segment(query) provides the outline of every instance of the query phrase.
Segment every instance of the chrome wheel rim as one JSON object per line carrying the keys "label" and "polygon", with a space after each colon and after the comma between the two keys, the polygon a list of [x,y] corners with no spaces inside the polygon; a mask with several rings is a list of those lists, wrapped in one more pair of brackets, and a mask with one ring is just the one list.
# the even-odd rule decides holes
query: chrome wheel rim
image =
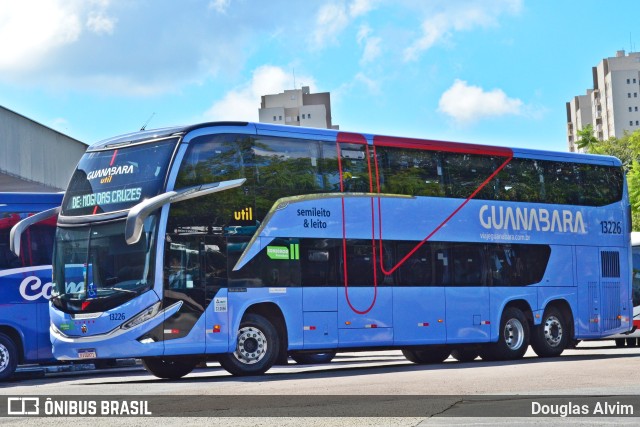
{"label": "chrome wheel rim", "polygon": [[10,360],[10,355],[8,350],[6,346],[0,344],[0,372],[4,371],[9,366]]}
{"label": "chrome wheel rim", "polygon": [[262,331],[254,327],[249,326],[241,328],[238,334],[236,350],[234,354],[238,361],[244,364],[254,364],[260,362],[265,357],[268,346],[266,337]]}
{"label": "chrome wheel rim", "polygon": [[504,337],[506,345],[513,351],[520,349],[524,341],[524,328],[521,322],[517,319],[510,319],[505,323],[504,333]]}
{"label": "chrome wheel rim", "polygon": [[545,320],[544,327],[544,336],[546,341],[549,346],[554,347],[558,346],[562,339],[563,334],[563,330],[562,325],[558,318],[554,316],[550,316]]}

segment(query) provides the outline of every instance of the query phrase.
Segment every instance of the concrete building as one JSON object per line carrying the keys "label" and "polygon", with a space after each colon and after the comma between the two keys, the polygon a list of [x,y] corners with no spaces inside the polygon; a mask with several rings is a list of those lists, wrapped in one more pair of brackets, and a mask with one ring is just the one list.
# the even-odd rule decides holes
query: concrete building
{"label": "concrete building", "polygon": [[339,129],[339,125],[332,125],[330,96],[330,92],[317,93],[311,94],[308,86],[304,86],[300,89],[286,90],[281,94],[265,95],[261,97],[261,106],[259,110],[259,121],[262,123],[268,123],[320,128]]}
{"label": "concrete building", "polygon": [[65,189],[76,165],[86,149],[87,145],[8,109],[0,106],[0,191],[57,192]]}
{"label": "concrete building", "polygon": [[631,52],[627,55],[622,50],[617,52],[615,57],[604,58],[597,66],[592,68],[593,88],[587,90],[586,95],[576,96],[566,105],[567,113],[567,137],[570,151],[579,151],[575,144],[577,140],[577,132],[589,124],[593,126],[595,136],[602,141],[612,137],[622,138],[625,131],[632,132],[640,128],[640,52]]}

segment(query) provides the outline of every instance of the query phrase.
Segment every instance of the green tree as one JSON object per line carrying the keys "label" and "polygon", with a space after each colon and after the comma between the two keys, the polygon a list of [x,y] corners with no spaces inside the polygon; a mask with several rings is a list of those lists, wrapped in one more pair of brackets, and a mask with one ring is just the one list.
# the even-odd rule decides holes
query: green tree
{"label": "green tree", "polygon": [[602,141],[593,138],[593,130],[590,124],[577,133],[582,137],[578,141],[578,147],[585,147],[587,152],[594,154],[609,155],[614,156],[620,159],[626,174],[631,207],[632,207],[632,222],[634,231],[640,231],[640,129],[631,133],[627,132],[620,138],[611,137],[608,140]]}
{"label": "green tree", "polygon": [[593,126],[590,124],[578,131],[579,138],[576,142],[577,147],[581,149],[585,149],[590,152],[591,147],[596,145],[600,142],[599,139],[594,136]]}

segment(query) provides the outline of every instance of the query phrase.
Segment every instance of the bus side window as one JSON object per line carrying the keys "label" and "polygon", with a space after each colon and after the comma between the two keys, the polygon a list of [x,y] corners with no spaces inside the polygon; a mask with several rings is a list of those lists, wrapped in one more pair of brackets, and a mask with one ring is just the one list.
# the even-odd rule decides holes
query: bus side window
{"label": "bus side window", "polygon": [[435,274],[435,286],[447,286],[451,285],[451,269],[449,253],[450,251],[446,248],[438,248],[434,250]]}
{"label": "bus side window", "polygon": [[[428,245],[423,245],[415,252],[399,267],[398,271],[399,281],[398,285],[403,286],[426,286],[431,285],[431,255]],[[415,247],[415,243],[405,244],[400,243],[398,246],[398,260],[402,259]]]}
{"label": "bus side window", "polygon": [[452,251],[453,255],[454,275],[454,285],[459,286],[479,286],[483,285],[483,271],[482,254],[478,245],[456,245]]}

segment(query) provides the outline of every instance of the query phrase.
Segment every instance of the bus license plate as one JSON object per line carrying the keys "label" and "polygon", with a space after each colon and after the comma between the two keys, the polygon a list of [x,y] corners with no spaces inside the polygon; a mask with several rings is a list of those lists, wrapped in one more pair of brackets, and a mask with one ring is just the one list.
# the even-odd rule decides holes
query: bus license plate
{"label": "bus license plate", "polygon": [[81,359],[92,359],[97,358],[97,354],[95,349],[81,349],[83,350],[78,350],[78,357]]}

